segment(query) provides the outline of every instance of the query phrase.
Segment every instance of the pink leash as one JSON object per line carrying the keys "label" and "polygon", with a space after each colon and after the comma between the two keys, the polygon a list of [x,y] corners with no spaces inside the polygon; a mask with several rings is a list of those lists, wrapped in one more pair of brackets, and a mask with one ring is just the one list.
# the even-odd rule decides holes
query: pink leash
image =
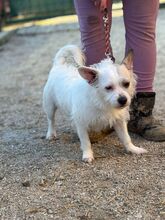
{"label": "pink leash", "polygon": [[110,41],[110,35],[111,27],[112,19],[112,15],[110,20],[109,21],[108,14],[108,8],[107,10],[108,5],[107,0],[105,0],[103,4],[105,4],[101,7],[103,7],[103,17],[104,27],[105,43],[105,53],[106,57],[111,59],[113,62],[114,64],[115,60],[115,57],[113,56],[113,52]]}

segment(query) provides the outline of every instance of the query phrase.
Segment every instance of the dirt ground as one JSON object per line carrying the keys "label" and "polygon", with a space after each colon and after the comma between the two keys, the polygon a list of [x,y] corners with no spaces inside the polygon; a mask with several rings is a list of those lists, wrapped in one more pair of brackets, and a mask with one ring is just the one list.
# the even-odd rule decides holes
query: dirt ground
{"label": "dirt ground", "polygon": [[[44,27],[45,32],[38,33],[34,32],[17,32],[8,43],[0,47],[0,219],[5,220],[26,219],[45,220],[49,219],[70,220],[125,220],[134,220],[138,219],[153,220],[165,220],[165,143],[155,143],[147,141],[138,136],[131,134],[132,140],[137,145],[145,148],[150,152],[142,156],[126,154],[114,132],[102,140],[96,141],[93,145],[96,160],[90,165],[81,162],[81,153],[77,136],[66,118],[58,114],[57,121],[57,131],[58,137],[56,141],[50,141],[45,140],[47,125],[46,117],[42,108],[42,93],[55,52],[64,45],[69,43],[80,44],[79,30],[65,31],[46,31],[48,27]],[[165,123],[165,79],[164,75],[165,65],[165,9],[159,12],[157,31],[158,53],[157,73],[155,81],[157,96],[155,115]],[[121,61],[124,53],[124,30],[122,18],[113,18],[112,43],[117,62]]]}

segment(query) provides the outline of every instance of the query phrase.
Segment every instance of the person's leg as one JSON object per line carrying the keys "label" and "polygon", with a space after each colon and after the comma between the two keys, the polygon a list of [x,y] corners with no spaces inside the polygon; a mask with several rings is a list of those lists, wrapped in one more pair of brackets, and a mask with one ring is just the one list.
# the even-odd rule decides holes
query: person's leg
{"label": "person's leg", "polygon": [[158,141],[165,141],[165,127],[160,124],[156,121],[152,115],[152,111],[154,107],[155,101],[155,93],[153,87],[155,73],[156,67],[156,45],[155,41],[156,21],[158,12],[159,4],[159,0],[145,0],[145,2],[142,0],[123,0],[123,6],[124,18],[126,33],[126,51],[133,48],[134,54],[134,72],[137,76],[137,87],[136,89],[137,93],[135,97],[132,102],[131,111],[131,117],[128,126],[129,131],[140,134],[145,138],[149,140]]}
{"label": "person's leg", "polygon": [[126,51],[131,48],[134,52],[134,71],[138,78],[137,81],[137,92],[153,92],[153,84],[155,72],[156,62],[156,51],[155,38],[156,20],[158,12],[159,4],[159,0],[145,0],[145,2],[142,0],[132,0],[134,1],[127,0],[123,0],[123,8],[124,18],[126,33]]}
{"label": "person's leg", "polygon": [[[86,59],[86,64],[89,65],[100,62],[104,57],[105,59],[105,41],[104,36],[103,21],[103,17],[102,19],[103,14],[100,12],[99,8],[94,5],[94,1],[90,0],[74,0],[74,3],[80,26],[81,40],[83,52],[85,53]],[[108,6],[109,16],[109,20],[111,20],[111,5]]]}

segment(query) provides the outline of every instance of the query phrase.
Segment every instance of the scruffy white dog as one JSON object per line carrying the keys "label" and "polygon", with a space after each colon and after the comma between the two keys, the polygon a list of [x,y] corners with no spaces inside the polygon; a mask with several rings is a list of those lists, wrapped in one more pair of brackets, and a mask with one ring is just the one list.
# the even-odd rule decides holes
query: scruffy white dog
{"label": "scruffy white dog", "polygon": [[114,128],[127,151],[138,154],[147,153],[145,149],[137,147],[133,145],[127,130],[127,122],[129,119],[129,106],[131,101],[131,97],[134,95],[136,82],[132,69],[133,61],[133,53],[131,50],[124,59],[121,65],[113,64],[110,59],[103,59],[100,63],[92,65],[89,67],[84,66],[85,61],[81,50],[76,46],[72,45],[68,45],[59,50],[55,57],[54,63],[49,75],[49,77],[44,89],[43,98],[43,104],[48,120],[47,140],[56,137],[56,131],[54,125],[54,121],[55,113],[58,108],[69,116],[76,127],[81,144],[81,148],[83,152],[83,156],[82,159],[86,162],[91,162],[94,158],[88,133],[91,129],[98,131],[103,129],[108,125]]}

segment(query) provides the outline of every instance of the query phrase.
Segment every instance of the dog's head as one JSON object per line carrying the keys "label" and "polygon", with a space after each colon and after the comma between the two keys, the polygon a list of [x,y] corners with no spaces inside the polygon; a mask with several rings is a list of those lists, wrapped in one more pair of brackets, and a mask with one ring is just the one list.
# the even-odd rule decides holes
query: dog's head
{"label": "dog's head", "polygon": [[96,89],[99,94],[99,95],[103,101],[110,105],[111,107],[120,109],[130,105],[132,95],[133,96],[134,95],[136,83],[136,78],[133,72],[133,52],[134,51],[130,50],[125,57],[120,65],[113,64],[110,59],[106,59],[97,64],[93,65],[89,67],[81,66],[78,70],[81,76],[87,81],[89,85]]}

